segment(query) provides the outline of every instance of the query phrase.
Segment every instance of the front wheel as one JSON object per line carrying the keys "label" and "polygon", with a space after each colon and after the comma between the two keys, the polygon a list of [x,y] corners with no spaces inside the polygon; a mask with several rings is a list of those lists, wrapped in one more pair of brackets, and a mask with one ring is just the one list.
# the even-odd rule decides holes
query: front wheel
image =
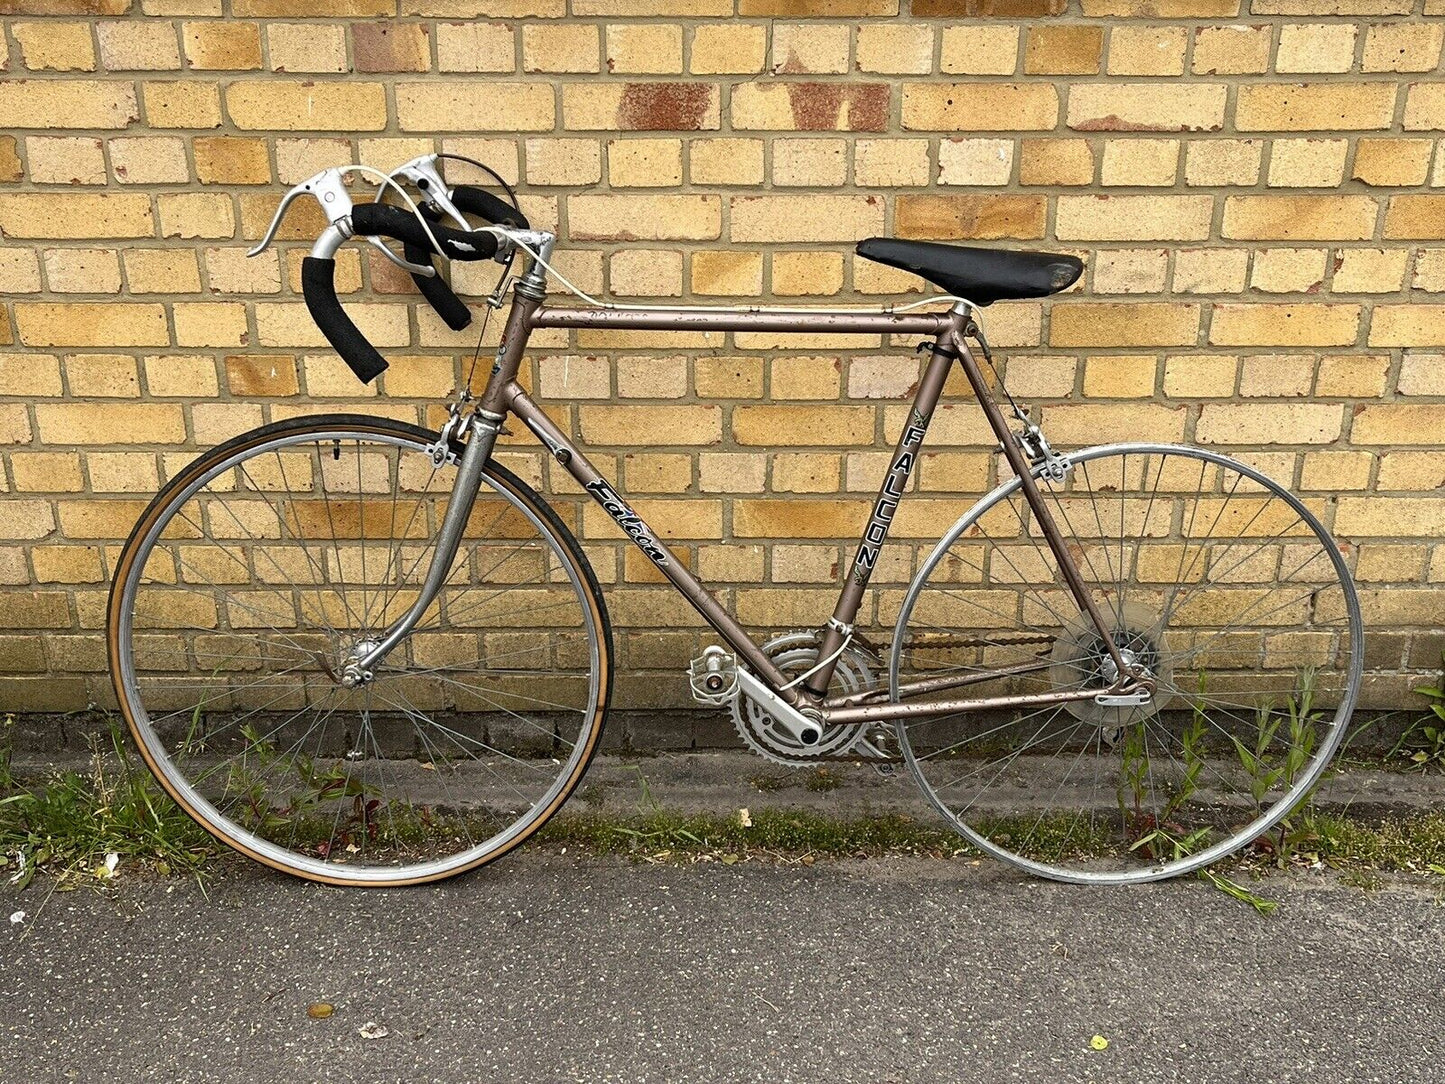
{"label": "front wheel", "polygon": [[890,664],[892,698],[911,703],[1106,690],[1117,676],[1106,634],[1128,664],[1146,669],[1155,691],[1141,704],[1100,703],[1091,698],[914,717],[898,726],[908,768],[931,801],[963,836],[985,852],[1051,879],[1081,882],[1143,882],[1188,872],[1261,839],[1312,789],[1342,739],[1362,678],[1362,624],[1355,591],[1342,553],[1321,520],[1331,512],[1328,500],[1304,501],[1247,465],[1209,451],[1172,445],[1123,444],[1072,453],[1063,479],[1035,469],[1038,491],[1106,624],[1103,635],[1071,596],[1017,477],[991,492],[944,535],[901,601]]}
{"label": "front wheel", "polygon": [[359,687],[342,682],[346,664],[376,642],[417,599],[456,474],[455,465],[434,465],[429,450],[436,433],[383,419],[341,415],[298,419],[256,429],[199,458],[173,478],[142,515],[119,558],[107,617],[111,667],[120,707],[147,762],[170,795],[211,833],[241,852],[290,874],[342,885],[393,885],[437,880],[483,864],[521,843],[557,810],[578,782],[599,742],[611,679],[610,629],[598,585],[574,537],[552,509],[514,474],[490,462],[449,576],[417,626]]}

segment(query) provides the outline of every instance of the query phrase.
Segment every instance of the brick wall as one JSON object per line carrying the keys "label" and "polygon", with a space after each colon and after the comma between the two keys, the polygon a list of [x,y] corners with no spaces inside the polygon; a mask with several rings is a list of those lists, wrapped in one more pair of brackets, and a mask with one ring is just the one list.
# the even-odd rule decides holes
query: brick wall
{"label": "brick wall", "polygon": [[[871,233],[1076,250],[1089,262],[1080,286],[1056,302],[998,305],[988,321],[1011,383],[1063,447],[1124,436],[1201,442],[1233,451],[1331,504],[1334,527],[1348,541],[1373,633],[1371,703],[1400,702],[1415,672],[1438,663],[1445,609],[1445,85],[1441,72],[1443,0],[1072,0],[570,0],[394,0],[0,0],[0,426],[6,511],[0,531],[0,707],[63,710],[110,701],[101,636],[105,582],[119,542],[150,492],[195,451],[269,419],[349,406],[431,421],[474,342],[445,330],[393,268],[351,246],[339,273],[358,321],[394,361],[379,390],[364,389],[324,350],[298,296],[299,262],[317,217],[293,216],[280,252],[245,260],[285,186],[338,161],[389,166],[433,148],[478,156],[521,185],[528,215],[563,236],[560,264],[584,289],[626,299],[854,301],[917,291],[918,280],[853,258],[852,242]],[[812,625],[826,614],[919,370],[909,345],[855,339],[540,333],[527,377],[683,557],[754,627]],[[508,463],[573,506],[618,622],[626,707],[673,704],[703,632],[650,568],[529,444],[506,449]],[[996,478],[982,427],[962,388],[952,386],[879,586],[906,583],[922,546]],[[488,275],[467,267],[457,283],[482,294]]]}

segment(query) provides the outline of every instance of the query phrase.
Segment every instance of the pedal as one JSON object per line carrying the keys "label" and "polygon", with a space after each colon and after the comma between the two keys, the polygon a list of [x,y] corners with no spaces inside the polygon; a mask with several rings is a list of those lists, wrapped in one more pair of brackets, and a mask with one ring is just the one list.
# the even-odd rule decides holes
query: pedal
{"label": "pedal", "polygon": [[717,645],[711,645],[705,649],[702,655],[692,661],[687,672],[692,696],[698,703],[709,706],[724,706],[730,704],[737,694],[739,685],[738,669],[736,657]]}

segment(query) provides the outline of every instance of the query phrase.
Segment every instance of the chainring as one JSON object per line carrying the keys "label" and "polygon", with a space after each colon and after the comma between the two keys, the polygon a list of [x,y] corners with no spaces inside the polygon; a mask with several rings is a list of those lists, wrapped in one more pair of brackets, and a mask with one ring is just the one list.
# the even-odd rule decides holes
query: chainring
{"label": "chainring", "polygon": [[[777,724],[767,707],[740,693],[732,702],[732,718],[738,734],[751,750],[766,759],[787,766],[802,766],[846,754],[866,740],[870,724],[823,724],[823,736],[813,745],[802,745]],[[816,632],[801,630],[782,634],[762,645],[762,649],[786,677],[793,679],[805,673],[817,663],[818,640]],[[844,695],[876,688],[877,680],[868,655],[863,649],[851,646],[839,656],[830,685],[830,695]]]}

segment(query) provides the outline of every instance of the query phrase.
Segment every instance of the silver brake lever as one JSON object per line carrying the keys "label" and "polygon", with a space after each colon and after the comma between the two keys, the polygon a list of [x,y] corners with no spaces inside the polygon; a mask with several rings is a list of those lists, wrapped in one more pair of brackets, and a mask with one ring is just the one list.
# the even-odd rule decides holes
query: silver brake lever
{"label": "silver brake lever", "polygon": [[451,200],[451,192],[437,166],[438,155],[434,153],[417,157],[390,172],[392,179],[401,178],[413,184],[433,207],[446,215],[463,230],[472,231],[473,226]]}
{"label": "silver brake lever", "polygon": [[[339,226],[346,237],[353,236],[349,221],[354,208],[352,197],[345,185],[343,168],[331,167],[318,173],[291,188],[282,199],[267,230],[257,245],[246,254],[253,257],[263,252],[273,241],[283,219],[296,199],[303,195],[311,195],[317,200],[327,218],[329,226]],[[430,277],[437,273],[433,267],[411,263],[393,252],[377,236],[367,236],[366,240],[375,247],[391,262],[412,273]]]}

